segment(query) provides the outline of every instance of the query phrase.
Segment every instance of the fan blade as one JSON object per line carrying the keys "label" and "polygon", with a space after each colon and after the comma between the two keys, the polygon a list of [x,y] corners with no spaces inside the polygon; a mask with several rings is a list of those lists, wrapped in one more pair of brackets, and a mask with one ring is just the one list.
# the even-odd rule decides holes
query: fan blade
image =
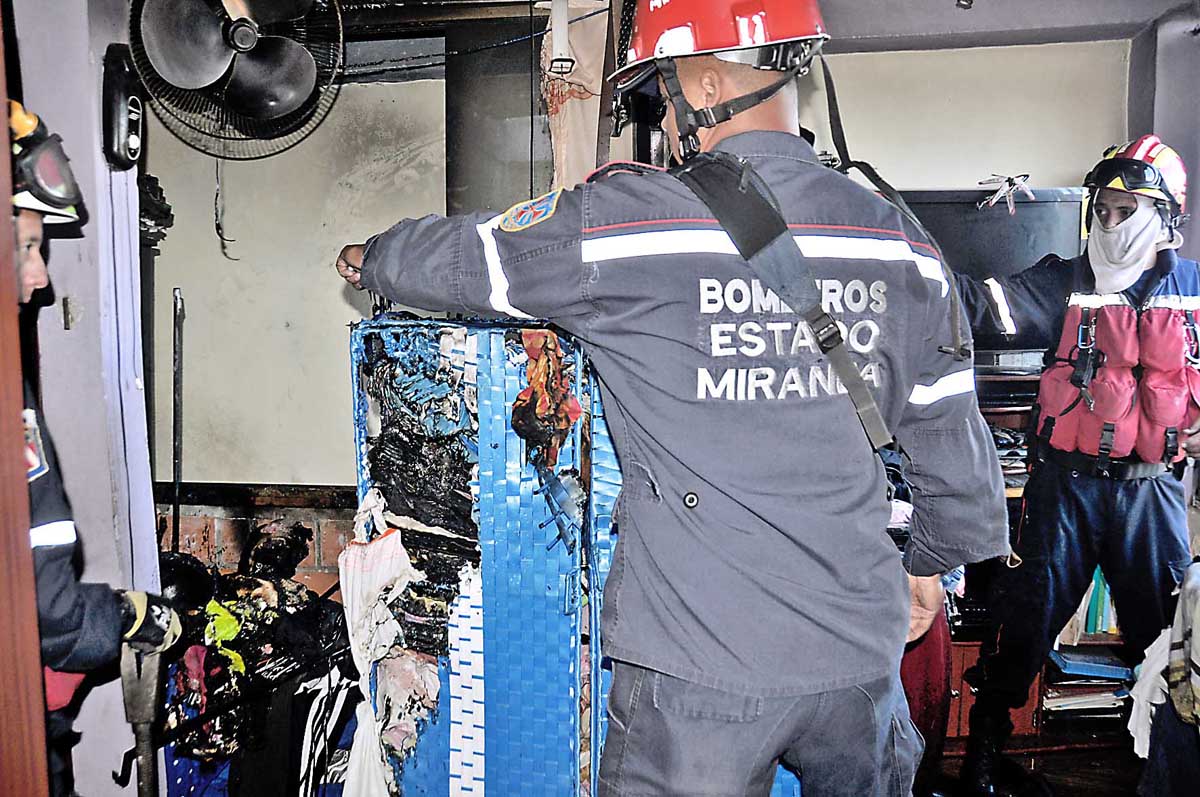
{"label": "fan blade", "polygon": [[259,25],[267,25],[279,22],[301,19],[311,11],[315,0],[221,0],[231,19],[249,18]]}
{"label": "fan blade", "polygon": [[300,108],[313,92],[317,81],[317,68],[313,56],[300,44],[284,37],[268,36],[260,39],[252,51],[238,55],[225,91],[225,98],[229,107],[237,113],[259,120],[268,120],[281,117]]}
{"label": "fan blade", "polygon": [[166,82],[181,89],[192,90],[211,85],[219,80],[227,71],[236,53],[224,42],[222,17],[203,0],[147,0],[142,9],[140,21],[142,42],[151,65]]}

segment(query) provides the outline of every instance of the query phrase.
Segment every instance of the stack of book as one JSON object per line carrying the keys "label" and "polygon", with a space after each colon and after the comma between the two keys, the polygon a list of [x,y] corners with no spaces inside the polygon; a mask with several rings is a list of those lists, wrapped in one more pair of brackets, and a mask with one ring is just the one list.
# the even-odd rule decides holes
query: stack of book
{"label": "stack of book", "polygon": [[1117,620],[1110,589],[1098,568],[1093,575],[1093,584],[1087,611],[1084,632],[1090,634],[1118,634]]}
{"label": "stack of book", "polygon": [[1043,715],[1047,725],[1077,727],[1081,729],[1097,729],[1107,726],[1121,727],[1130,701],[1128,686],[1133,677],[1132,670],[1122,662],[1111,648],[1104,646],[1064,647],[1051,652],[1050,659],[1055,666],[1047,671],[1047,679],[1042,701]]}
{"label": "stack of book", "polygon": [[1120,640],[1118,622],[1109,587],[1098,568],[1078,609],[1059,635],[1058,642],[1064,645],[1076,645],[1083,641],[1117,644]]}

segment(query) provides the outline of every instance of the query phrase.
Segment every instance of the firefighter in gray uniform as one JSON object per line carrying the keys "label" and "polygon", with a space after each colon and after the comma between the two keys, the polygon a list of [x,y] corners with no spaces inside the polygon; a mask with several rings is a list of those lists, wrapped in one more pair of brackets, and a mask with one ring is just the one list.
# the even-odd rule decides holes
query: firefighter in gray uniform
{"label": "firefighter in gray uniform", "polygon": [[[805,795],[908,795],[923,745],[909,718],[897,671],[908,631],[910,580],[922,588],[945,570],[1008,553],[1002,480],[991,437],[978,411],[971,362],[951,351],[951,288],[933,247],[894,207],[821,163],[798,130],[795,81],[826,37],[815,2],[763,2],[758,21],[739,19],[738,2],[638,0],[628,63],[617,75],[619,91],[652,90],[657,73],[670,101],[664,128],[679,159],[705,152],[734,156],[776,196],[801,259],[815,273],[822,307],[836,319],[851,360],[909,458],[915,508],[913,538],[902,558],[884,531],[890,517],[883,468],[813,330],[758,276],[704,202],[675,174],[627,164],[609,165],[576,189],[553,192],[499,214],[405,220],[361,245],[345,246],[335,266],[348,282],[410,307],[513,319],[546,319],[581,341],[596,371],[622,470],[618,545],[604,597],[603,646],[616,665],[599,783],[601,795],[766,795],[780,760],[800,771]],[[746,39],[749,23],[763,26],[752,42]]]}

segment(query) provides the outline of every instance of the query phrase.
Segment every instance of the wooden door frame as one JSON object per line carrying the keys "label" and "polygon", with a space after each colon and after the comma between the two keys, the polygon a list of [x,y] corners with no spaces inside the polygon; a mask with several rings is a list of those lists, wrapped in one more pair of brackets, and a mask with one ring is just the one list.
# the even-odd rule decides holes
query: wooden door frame
{"label": "wooden door frame", "polygon": [[[0,632],[5,658],[0,694],[0,794],[41,796],[48,793],[45,736],[45,709],[36,608],[35,584],[29,536],[28,490],[24,461],[23,397],[15,273],[12,214],[0,214],[0,591]],[[4,72],[3,41],[0,36],[0,106],[7,122],[7,84]],[[11,196],[10,165],[7,157],[0,169],[0,196]],[[0,29],[12,22],[0,15]]]}

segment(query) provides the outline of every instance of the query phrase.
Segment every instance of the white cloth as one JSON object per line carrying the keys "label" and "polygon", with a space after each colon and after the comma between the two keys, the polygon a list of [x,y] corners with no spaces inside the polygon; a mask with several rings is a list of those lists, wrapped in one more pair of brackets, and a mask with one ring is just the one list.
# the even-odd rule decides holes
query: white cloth
{"label": "white cloth", "polygon": [[[387,759],[383,734],[387,730],[384,717],[377,718],[372,708],[371,687],[373,664],[387,655],[393,647],[403,645],[403,631],[384,604],[389,596],[404,589],[411,581],[424,579],[424,575],[413,567],[399,530],[391,530],[370,542],[352,541],[339,556],[339,572],[352,656],[360,676],[359,687],[365,699],[356,709],[358,723],[346,778],[345,793],[357,797],[385,797],[396,790],[393,773]],[[360,511],[361,515],[381,514],[381,507],[372,506]]]}
{"label": "white cloth", "polygon": [[1131,692],[1133,704],[1127,727],[1133,737],[1135,753],[1142,758],[1148,757],[1151,728],[1155,710],[1166,701],[1168,695],[1165,673],[1167,667],[1170,644],[1170,629],[1166,629],[1146,650],[1137,681]]}
{"label": "white cloth", "polygon": [[1146,269],[1154,265],[1160,244],[1172,242],[1172,235],[1151,198],[1135,194],[1138,204],[1136,212],[1115,228],[1105,229],[1098,218],[1094,219],[1088,241],[1088,256],[1096,282],[1096,293],[1101,294],[1119,293],[1134,285]]}

